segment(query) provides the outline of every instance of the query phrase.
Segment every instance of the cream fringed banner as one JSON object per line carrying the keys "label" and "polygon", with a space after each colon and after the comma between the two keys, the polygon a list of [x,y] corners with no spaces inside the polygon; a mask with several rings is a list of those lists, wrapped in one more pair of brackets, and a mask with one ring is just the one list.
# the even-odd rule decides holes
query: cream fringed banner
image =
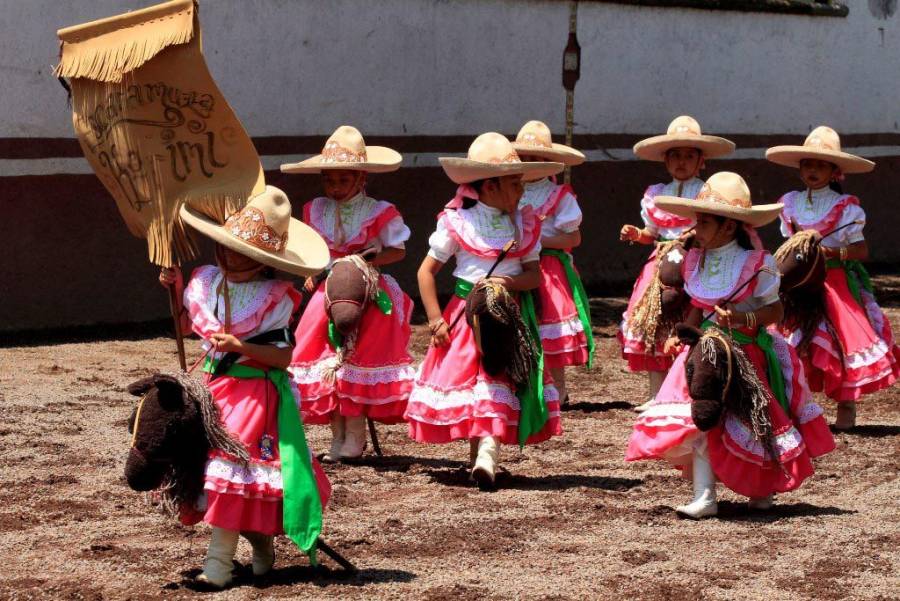
{"label": "cream fringed banner", "polygon": [[193,0],[176,0],[129,13],[59,30],[61,57],[56,74],[71,81],[74,129],[88,161],[115,201],[132,234],[147,239],[150,261],[164,267],[192,257],[195,249],[178,217],[178,209],[184,201],[220,222],[265,187],[264,175],[255,147],[212,78],[203,57],[197,3]]}

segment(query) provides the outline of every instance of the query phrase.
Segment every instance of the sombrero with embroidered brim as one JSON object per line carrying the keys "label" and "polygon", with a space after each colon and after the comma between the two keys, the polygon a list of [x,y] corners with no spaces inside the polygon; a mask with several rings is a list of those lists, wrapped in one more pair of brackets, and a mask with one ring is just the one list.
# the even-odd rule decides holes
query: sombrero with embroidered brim
{"label": "sombrero with embroidered brim", "polygon": [[551,131],[545,123],[535,120],[527,122],[520,130],[512,145],[519,155],[526,155],[537,156],[552,161],[562,163],[567,166],[579,165],[585,161],[585,155],[579,151],[569,146],[553,142]]}
{"label": "sombrero with embroidered brim", "polygon": [[654,200],[654,204],[661,209],[682,217],[695,219],[698,213],[717,215],[745,223],[758,228],[775,220],[780,214],[783,207],[782,203],[759,205],[752,205],[750,190],[742,177],[733,172],[720,172],[711,176],[703,186],[695,199],[667,196],[657,196]]}
{"label": "sombrero with embroidered brim", "polygon": [[321,153],[297,163],[281,164],[281,171],[290,174],[317,174],[325,170],[349,170],[382,173],[394,171],[400,168],[402,160],[401,154],[391,148],[380,146],[367,146],[361,133],[354,126],[342,125],[327,140]]}
{"label": "sombrero with embroidered brim", "polygon": [[224,225],[220,224],[185,204],[180,208],[180,217],[184,222],[221,245],[270,267],[300,276],[313,276],[322,271],[328,264],[330,255],[327,245],[315,230],[298,220],[291,217],[291,203],[283,191],[272,186],[267,186],[263,192],[249,200],[244,208],[228,217]]}
{"label": "sombrero with embroidered brim", "polygon": [[679,116],[670,123],[666,134],[655,136],[639,141],[633,148],[633,153],[642,159],[654,161],[664,161],[666,152],[674,148],[696,148],[701,152],[704,158],[718,158],[732,153],[735,148],[734,142],[721,137],[703,134],[699,124],[695,119],[689,116]]}
{"label": "sombrero with embroidered brim", "polygon": [[808,135],[802,146],[785,145],[769,148],[766,152],[767,160],[780,165],[798,168],[801,160],[808,159],[817,159],[834,164],[845,174],[864,173],[874,170],[875,163],[861,157],[841,151],[840,138],[836,131],[826,126],[819,126]]}
{"label": "sombrero with embroidered brim", "polygon": [[565,166],[558,162],[522,162],[511,143],[505,136],[495,132],[488,132],[477,137],[470,146],[466,158],[454,157],[439,157],[439,161],[447,175],[454,183],[463,184],[490,178],[521,174],[526,179],[532,180],[556,174],[562,171]]}

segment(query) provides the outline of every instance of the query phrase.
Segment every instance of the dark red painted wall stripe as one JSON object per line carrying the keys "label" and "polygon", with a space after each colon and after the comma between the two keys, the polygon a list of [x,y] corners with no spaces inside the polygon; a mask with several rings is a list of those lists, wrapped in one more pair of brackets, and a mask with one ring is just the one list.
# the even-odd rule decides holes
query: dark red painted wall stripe
{"label": "dark red painted wall stripe", "polygon": [[[0,138],[0,159],[26,159],[69,158],[82,156],[81,148],[75,138]],[[367,136],[368,144],[391,146],[402,153],[464,153],[473,139],[474,135],[433,136]],[[259,153],[265,155],[315,154],[321,150],[325,136],[262,136],[253,139]],[[574,146],[584,150],[611,148],[630,148],[639,140],[653,133],[643,134],[579,134],[574,137]],[[802,142],[802,136],[790,134],[720,134],[734,141],[739,148],[764,148],[781,144],[798,144]],[[842,137],[844,147],[881,146],[900,146],[900,133],[879,133],[849,134]]]}

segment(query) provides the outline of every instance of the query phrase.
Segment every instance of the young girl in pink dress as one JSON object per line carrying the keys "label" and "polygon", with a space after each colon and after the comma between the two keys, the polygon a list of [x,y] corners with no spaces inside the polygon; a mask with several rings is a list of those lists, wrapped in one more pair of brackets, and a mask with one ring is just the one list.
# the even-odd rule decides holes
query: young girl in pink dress
{"label": "young girl in pink dress", "polygon": [[[734,143],[723,138],[702,134],[699,123],[690,116],[679,116],[671,122],[666,134],[645,139],[635,145],[634,152],[640,159],[662,162],[672,178],[672,182],[655,184],[648,187],[641,201],[641,216],[645,227],[641,229],[633,225],[623,225],[619,240],[655,246],[634,285],[621,325],[618,337],[622,348],[622,354],[632,372],[647,371],[649,380],[649,400],[653,399],[674,359],[662,351],[661,343],[648,349],[642,337],[628,327],[629,318],[657,273],[655,244],[680,238],[695,225],[693,219],[673,214],[661,209],[653,200],[658,196],[671,196],[694,199],[705,182],[698,177],[706,159],[726,156],[734,150]],[[640,411],[649,406],[649,401],[635,408]]]}
{"label": "young girl in pink dress", "polygon": [[[794,490],[813,473],[812,458],[831,451],[835,445],[819,406],[812,402],[799,357],[775,329],[783,311],[779,298],[780,279],[772,256],[766,251],[753,249],[747,226],[757,227],[777,219],[781,204],[752,206],[749,190],[741,177],[733,173],[721,172],[711,177],[694,200],[657,196],[656,203],[666,211],[696,220],[695,235],[696,247],[690,250],[684,262],[685,290],[693,304],[686,323],[704,329],[715,325],[746,353],[764,394],[756,400],[766,407],[761,423],[757,415],[752,423],[727,410],[711,429],[702,433],[692,421],[692,405],[685,368],[689,349],[682,348],[654,400],[636,421],[629,443],[625,460],[663,459],[693,475],[694,501],[675,510],[690,519],[710,516],[717,514],[716,479],[738,494],[750,497],[750,508],[770,509],[773,493]],[[767,420],[772,444],[768,449],[757,433]],[[677,347],[677,337],[667,340],[666,347]],[[712,315],[708,323],[701,323],[705,315]]]}
{"label": "young girl in pink dress", "polygon": [[[564,406],[568,400],[565,373],[566,366],[592,365],[594,344],[590,319],[589,299],[573,263],[571,251],[581,243],[580,227],[582,214],[571,186],[567,184],[557,184],[554,177],[544,177],[534,181],[526,181],[520,206],[529,206],[541,221],[541,284],[537,292],[539,300],[538,317],[539,330],[544,354],[544,365],[549,370]],[[530,121],[521,128],[513,145],[523,162],[556,161],[568,166],[581,164],[585,158],[583,154],[570,147],[552,142],[551,133],[547,125],[539,121]]]}
{"label": "young girl in pink dress", "polygon": [[[528,205],[519,209],[523,174],[539,178],[560,172],[564,165],[552,162],[522,163],[508,139],[496,132],[478,136],[469,149],[468,158],[440,158],[444,170],[459,187],[456,196],[439,216],[436,230],[429,239],[430,249],[418,272],[420,292],[433,337],[411,393],[406,415],[410,436],[418,442],[437,444],[469,439],[472,477],[483,490],[494,487],[500,444],[533,444],[559,434],[559,397],[551,383],[544,382],[539,370],[518,392],[505,372],[493,377],[485,371],[475,336],[463,317],[466,296],[496,263],[491,279],[519,295],[523,319],[533,327],[532,341],[539,347],[533,302],[528,293],[540,286],[540,221]],[[456,292],[442,313],[438,301],[434,277],[450,259],[455,259]],[[511,239],[516,241],[515,247],[498,263],[502,250]]]}
{"label": "young girl in pink dress", "polygon": [[[288,325],[301,297],[289,282],[271,278],[271,267],[297,275],[311,275],[321,270],[327,262],[327,250],[322,240],[302,223],[291,219],[291,205],[284,193],[270,185],[222,226],[186,206],[180,210],[184,222],[216,241],[217,264],[196,268],[182,295],[190,326],[203,340],[209,355],[203,369],[224,426],[249,451],[249,466],[222,450],[211,450],[205,470],[205,507],[181,512],[186,523],[206,522],[213,527],[207,557],[199,582],[213,588],[225,588],[232,580],[233,562],[240,534],[253,546],[252,570],[255,575],[266,574],[274,563],[273,535],[285,533],[314,560],[316,538],[321,528],[322,512],[330,490],[329,483],[307,447],[298,408],[299,398],[285,370],[290,360],[292,339]],[[165,285],[182,287],[180,270],[163,268],[159,280]]]}
{"label": "young girl in pink dress", "polygon": [[[337,350],[343,343],[334,336],[327,313],[324,280],[317,287],[312,279],[307,279],[305,289],[313,295],[296,328],[297,342],[289,370],[300,391],[304,421],[309,424],[331,424],[332,445],[323,458],[327,461],[359,458],[366,449],[366,418],[388,424],[401,423],[415,374],[407,348],[411,332],[409,322],[413,304],[392,276],[381,274],[379,278],[379,301],[366,306],[353,347],[342,354],[343,361],[338,365]],[[388,265],[403,260],[410,232],[394,204],[370,198],[365,192],[366,174],[394,171],[399,168],[402,156],[389,148],[366,145],[359,131],[351,126],[340,126],[327,141],[321,154],[296,164],[281,165],[284,173],[322,174],[325,195],[306,203],[303,208],[303,220],[324,238],[330,250],[331,260],[368,251],[373,254],[368,260],[374,266]]]}
{"label": "young girl in pink dress", "polygon": [[[895,344],[890,323],[875,299],[867,271],[862,263],[870,257],[863,233],[866,217],[857,197],[841,193],[839,182],[845,174],[869,172],[874,168],[874,163],[841,151],[839,135],[832,129],[821,125],[809,134],[803,146],[782,146],[769,149],[766,156],[772,162],[797,168],[806,189],[787,193],[782,198],[784,209],[781,216],[781,231],[786,238],[799,231],[812,229],[824,234],[842,228],[824,238],[821,244],[826,257],[825,308],[831,329],[824,319],[815,332],[804,359],[812,391],[822,391],[839,404],[835,429],[846,430],[855,426],[856,404],[863,396],[891,386],[900,374],[900,348]],[[804,334],[797,330],[789,333],[789,339],[796,347]]]}

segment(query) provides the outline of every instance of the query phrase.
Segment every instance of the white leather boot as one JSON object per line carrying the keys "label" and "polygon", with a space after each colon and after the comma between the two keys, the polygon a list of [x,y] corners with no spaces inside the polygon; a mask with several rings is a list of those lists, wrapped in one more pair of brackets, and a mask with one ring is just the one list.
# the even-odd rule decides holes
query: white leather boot
{"label": "white leather boot", "polygon": [[340,451],[340,459],[357,459],[362,456],[367,446],[366,423],[365,416],[345,417],[345,439]]}
{"label": "white leather boot", "polygon": [[836,430],[845,431],[854,428],[856,424],[856,402],[838,402],[837,411],[837,415],[834,427]]}
{"label": "white leather boot", "polygon": [[246,531],[241,533],[250,543],[252,547],[252,571],[255,576],[261,576],[266,574],[272,569],[275,560],[274,537],[257,532]]}
{"label": "white leather boot", "polygon": [[213,527],[203,572],[197,577],[197,581],[218,589],[223,589],[231,583],[233,576],[233,561],[237,548],[239,532],[216,527]]}
{"label": "white leather boot", "polygon": [[649,399],[644,403],[635,407],[634,412],[641,413],[647,410],[654,401],[656,396],[660,389],[667,373],[666,372],[650,371],[648,373],[649,389]]}
{"label": "white leather boot", "polygon": [[331,415],[330,420],[330,425],[332,433],[332,441],[329,451],[323,455],[322,460],[329,463],[337,462],[340,458],[341,450],[345,441],[345,418],[340,415],[338,411],[334,411]]}
{"label": "white leather boot", "polygon": [[469,469],[471,470],[474,468],[477,457],[480,440],[479,438],[470,438],[469,441],[470,448],[469,459]]}
{"label": "white leather boot", "polygon": [[691,503],[676,508],[677,513],[688,518],[699,519],[717,515],[716,480],[707,455],[704,441],[702,445],[695,446],[692,469],[694,498]]}
{"label": "white leather boot", "polygon": [[477,454],[471,476],[477,483],[481,490],[489,490],[494,488],[497,464],[499,453],[499,445],[496,439],[491,436],[487,436],[480,439],[477,451]]}
{"label": "white leather boot", "polygon": [[754,510],[759,510],[763,511],[772,509],[774,505],[774,494],[770,494],[764,497],[751,497],[748,501],[748,508]]}

